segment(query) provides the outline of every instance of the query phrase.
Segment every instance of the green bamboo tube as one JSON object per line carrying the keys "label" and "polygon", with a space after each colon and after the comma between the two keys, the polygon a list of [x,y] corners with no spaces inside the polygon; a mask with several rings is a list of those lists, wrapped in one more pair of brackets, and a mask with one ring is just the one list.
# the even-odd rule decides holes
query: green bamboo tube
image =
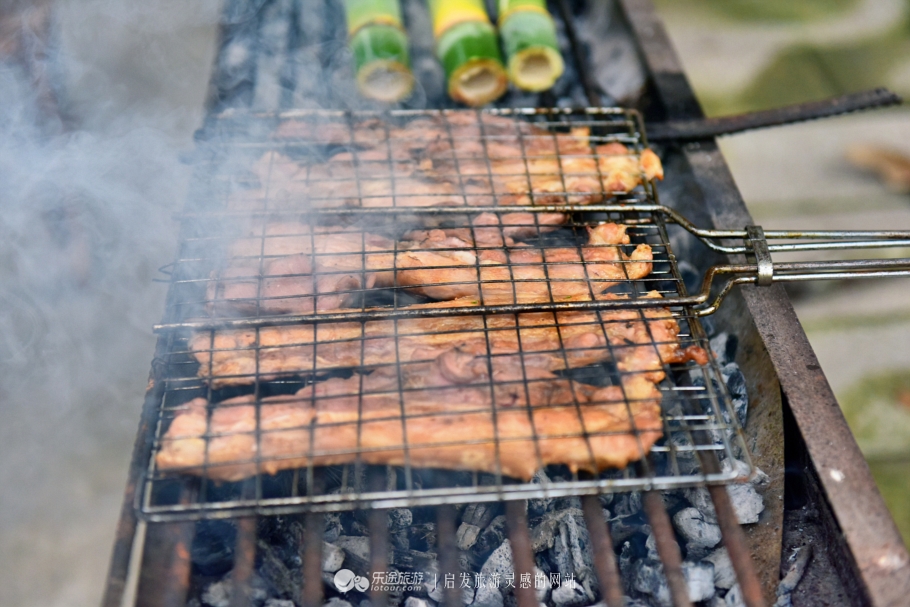
{"label": "green bamboo tube", "polygon": [[436,46],[436,53],[444,68],[448,85],[448,93],[454,100],[473,106],[479,106],[490,102],[500,97],[508,88],[508,78],[503,65],[496,32],[486,11],[483,0],[430,0]]}
{"label": "green bamboo tube", "polygon": [[511,81],[520,89],[538,92],[551,88],[564,70],[564,63],[558,47],[555,23],[546,8],[545,0],[499,0],[499,28],[507,61],[508,75]]}
{"label": "green bamboo tube", "polygon": [[366,97],[388,103],[396,102],[407,97],[413,89],[414,79],[410,69],[408,39],[402,24],[399,0],[345,0],[345,4],[350,46],[353,57],[356,82],[360,93]]}

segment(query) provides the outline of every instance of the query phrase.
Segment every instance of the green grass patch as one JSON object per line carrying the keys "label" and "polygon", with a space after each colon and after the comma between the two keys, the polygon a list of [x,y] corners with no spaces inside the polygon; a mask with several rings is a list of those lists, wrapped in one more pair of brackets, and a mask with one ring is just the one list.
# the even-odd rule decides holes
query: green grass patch
{"label": "green grass patch", "polygon": [[901,369],[864,377],[838,399],[849,425],[866,457],[877,485],[905,540],[910,543],[910,369]]}
{"label": "green grass patch", "polygon": [[854,434],[861,449],[869,458],[891,458],[897,456],[907,456],[910,461],[910,369],[898,369],[864,377],[839,397],[840,404],[849,425]]}
{"label": "green grass patch", "polygon": [[837,16],[856,6],[860,0],[657,0],[658,7],[669,8],[702,9],[731,20],[751,22],[804,22]]}
{"label": "green grass patch", "polygon": [[723,97],[701,96],[700,100],[708,115],[721,115],[729,113],[761,110],[783,105],[807,102],[886,85],[889,71],[910,59],[910,37],[904,35],[903,27],[893,34],[852,44],[832,46],[795,45],[779,53],[761,73],[739,95]]}
{"label": "green grass patch", "polygon": [[871,460],[869,464],[871,472],[888,508],[892,515],[905,542],[910,544],[910,479],[910,461],[879,461]]}
{"label": "green grass patch", "polygon": [[859,0],[701,0],[714,11],[725,16],[741,20],[760,21],[806,21],[834,16],[856,5]]}

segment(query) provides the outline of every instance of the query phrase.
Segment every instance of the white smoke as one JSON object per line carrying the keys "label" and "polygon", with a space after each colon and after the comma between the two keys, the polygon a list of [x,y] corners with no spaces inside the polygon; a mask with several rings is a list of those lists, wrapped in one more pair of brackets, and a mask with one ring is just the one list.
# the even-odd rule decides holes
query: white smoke
{"label": "white smoke", "polygon": [[61,79],[60,107],[70,126],[65,130],[40,126],[33,88],[25,71],[0,60],[0,605],[95,605],[100,599],[154,345],[151,327],[163,314],[166,285],[154,282],[159,267],[174,259],[177,225],[171,216],[183,206],[191,168],[179,163],[180,154],[192,148],[192,132],[201,122],[206,86],[212,63],[219,6],[218,0],[59,0],[52,9],[59,47],[55,63]]}

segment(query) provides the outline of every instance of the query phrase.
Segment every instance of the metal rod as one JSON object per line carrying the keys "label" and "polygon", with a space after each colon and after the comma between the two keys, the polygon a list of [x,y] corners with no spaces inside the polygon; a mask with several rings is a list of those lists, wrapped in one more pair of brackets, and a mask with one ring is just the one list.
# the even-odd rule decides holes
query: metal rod
{"label": "metal rod", "polygon": [[323,539],[325,527],[325,518],[323,514],[311,512],[305,515],[304,520],[303,544],[301,548],[303,585],[302,592],[302,607],[321,607],[323,602],[322,562],[323,554]]}
{"label": "metal rod", "polygon": [[538,603],[533,583],[525,588],[520,582],[522,575],[527,575],[533,581],[535,566],[529,531],[526,507],[528,502],[523,501],[508,501],[505,506],[507,527],[512,552],[513,566],[515,578],[515,594],[518,601],[518,607],[537,607]]}
{"label": "metal rod", "polygon": [[255,565],[257,530],[257,521],[255,517],[244,517],[237,520],[237,535],[235,549],[235,557],[232,575],[232,593],[229,607],[247,607],[252,604],[251,583]]}
{"label": "metal rod", "polygon": [[656,542],[657,551],[664,568],[664,573],[668,583],[672,600],[675,607],[693,607],[689,598],[687,584],[682,569],[682,559],[680,549],[675,537],[671,522],[659,492],[651,490],[643,492],[643,506],[653,532]]}
{"label": "metal rod", "polygon": [[451,505],[442,505],[437,510],[437,547],[439,558],[439,570],[436,581],[437,584],[443,583],[443,599],[444,607],[462,607],[460,588],[455,583],[450,587],[446,586],[442,580],[451,575],[453,580],[458,580],[461,572],[459,567],[456,540],[456,511]]}
{"label": "metal rod", "polygon": [[728,553],[739,583],[743,599],[747,607],[762,607],[766,605],[762,592],[761,584],[756,572],[748,549],[745,535],[739,523],[725,486],[709,486],[708,490],[710,494],[721,531],[724,545]]}
{"label": "metal rod", "polygon": [[624,601],[622,582],[618,568],[608,522],[605,520],[599,498],[595,495],[587,495],[582,498],[582,507],[589,535],[596,573],[600,583],[602,597],[608,607],[623,607]]}
{"label": "metal rod", "polygon": [[885,88],[878,88],[839,96],[824,100],[785,106],[768,110],[719,117],[672,121],[663,123],[653,123],[648,126],[648,135],[651,140],[684,140],[707,139],[757,129],[796,123],[841,115],[858,111],[886,107],[902,103],[901,97]]}
{"label": "metal rod", "polygon": [[190,581],[191,565],[190,550],[195,529],[195,524],[191,522],[171,523],[148,524],[137,591],[135,607],[169,607],[186,604]]}
{"label": "metal rod", "polygon": [[[388,511],[384,509],[374,509],[368,512],[368,526],[370,538],[370,573],[383,573],[389,571],[388,558],[389,543],[388,532]],[[384,468],[372,467],[367,472],[367,484],[372,490],[384,489],[386,484],[386,476]],[[388,603],[388,593],[382,584],[371,586],[370,595],[372,607],[385,607]]]}

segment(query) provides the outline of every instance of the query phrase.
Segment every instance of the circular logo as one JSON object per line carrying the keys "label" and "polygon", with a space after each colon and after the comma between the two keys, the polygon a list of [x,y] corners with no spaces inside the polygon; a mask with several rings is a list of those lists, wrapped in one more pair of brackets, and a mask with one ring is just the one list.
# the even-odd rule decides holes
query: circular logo
{"label": "circular logo", "polygon": [[366,592],[369,588],[369,580],[364,576],[357,576],[353,571],[346,569],[339,569],[334,576],[334,583],[338,591],[345,593],[349,591],[353,588],[361,592]]}
{"label": "circular logo", "polygon": [[369,589],[370,583],[369,585],[369,580],[365,577],[358,576],[354,578],[354,588],[361,592],[365,592]]}

